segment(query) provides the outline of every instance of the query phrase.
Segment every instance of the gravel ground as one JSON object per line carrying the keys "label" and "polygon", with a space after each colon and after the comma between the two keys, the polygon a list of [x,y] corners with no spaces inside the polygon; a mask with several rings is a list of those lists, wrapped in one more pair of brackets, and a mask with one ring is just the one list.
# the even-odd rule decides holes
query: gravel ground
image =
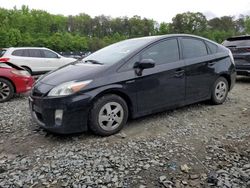
{"label": "gravel ground", "polygon": [[100,137],[87,133],[66,136],[54,135],[41,130],[31,121],[28,108],[27,97],[19,96],[7,103],[0,104],[0,187],[72,187],[76,188],[95,187],[177,187],[250,187],[250,78],[241,77],[225,103],[218,106],[212,106],[206,103],[200,103],[130,121],[121,133],[108,137]]}

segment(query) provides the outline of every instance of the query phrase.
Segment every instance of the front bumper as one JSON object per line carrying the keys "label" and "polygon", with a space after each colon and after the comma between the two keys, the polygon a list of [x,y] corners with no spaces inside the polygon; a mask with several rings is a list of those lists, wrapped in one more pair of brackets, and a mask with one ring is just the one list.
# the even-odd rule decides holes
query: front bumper
{"label": "front bumper", "polygon": [[16,77],[15,80],[14,84],[15,82],[16,93],[25,93],[31,90],[34,83],[34,79],[31,77]]}
{"label": "front bumper", "polygon": [[250,76],[250,56],[238,55],[236,56],[235,54],[235,62],[237,75]]}
{"label": "front bumper", "polygon": [[[76,95],[54,98],[56,97],[35,97],[31,95],[29,98],[29,103],[32,119],[43,128],[50,132],[62,134],[66,134],[77,133],[82,132],[87,130],[88,114],[90,107],[90,99],[91,97],[85,94]],[[62,110],[63,112],[62,118],[60,124],[57,123],[55,119],[55,114],[56,110]]]}

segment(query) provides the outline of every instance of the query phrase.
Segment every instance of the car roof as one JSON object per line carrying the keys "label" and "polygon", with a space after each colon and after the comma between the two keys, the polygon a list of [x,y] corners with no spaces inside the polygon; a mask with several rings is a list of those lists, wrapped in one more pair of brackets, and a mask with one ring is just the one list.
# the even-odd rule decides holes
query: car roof
{"label": "car roof", "polygon": [[49,48],[41,47],[11,47],[8,49],[47,49]]}
{"label": "car roof", "polygon": [[133,39],[138,39],[142,38],[140,39],[147,38],[152,38],[152,39],[151,43],[152,42],[162,39],[173,37],[190,37],[199,39],[208,41],[217,45],[218,45],[217,43],[213,41],[206,38],[201,37],[196,35],[188,34],[168,34],[164,35],[151,36],[143,37],[135,38]]}

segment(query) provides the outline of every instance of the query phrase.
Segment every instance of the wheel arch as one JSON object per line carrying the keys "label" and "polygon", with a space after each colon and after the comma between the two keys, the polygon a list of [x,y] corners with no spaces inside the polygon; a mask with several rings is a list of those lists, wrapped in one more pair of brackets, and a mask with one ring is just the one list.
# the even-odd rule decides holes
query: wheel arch
{"label": "wheel arch", "polygon": [[103,90],[93,97],[92,102],[93,105],[95,101],[101,97],[105,95],[114,94],[120,97],[125,100],[126,103],[128,107],[129,115],[128,113],[129,118],[133,116],[134,110],[134,106],[132,100],[129,96],[128,94],[127,94],[119,88],[111,88]]}
{"label": "wheel arch", "polygon": [[225,73],[220,74],[220,77],[224,77],[227,81],[228,82],[229,90],[230,90],[232,82],[231,79],[230,75]]}
{"label": "wheel arch", "polygon": [[0,76],[0,78],[4,79],[10,82],[12,85],[14,89],[14,93],[16,93],[16,86],[12,80],[6,77],[2,76]]}

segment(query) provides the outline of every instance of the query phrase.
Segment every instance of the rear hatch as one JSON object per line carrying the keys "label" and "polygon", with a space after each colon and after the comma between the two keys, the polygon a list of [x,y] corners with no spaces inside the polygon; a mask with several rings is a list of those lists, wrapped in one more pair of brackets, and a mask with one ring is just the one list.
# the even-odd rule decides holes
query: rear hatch
{"label": "rear hatch", "polygon": [[236,37],[231,37],[225,40],[222,44],[226,47],[230,49],[234,57],[235,61],[237,67],[242,68],[250,68],[250,36],[240,36]]}

